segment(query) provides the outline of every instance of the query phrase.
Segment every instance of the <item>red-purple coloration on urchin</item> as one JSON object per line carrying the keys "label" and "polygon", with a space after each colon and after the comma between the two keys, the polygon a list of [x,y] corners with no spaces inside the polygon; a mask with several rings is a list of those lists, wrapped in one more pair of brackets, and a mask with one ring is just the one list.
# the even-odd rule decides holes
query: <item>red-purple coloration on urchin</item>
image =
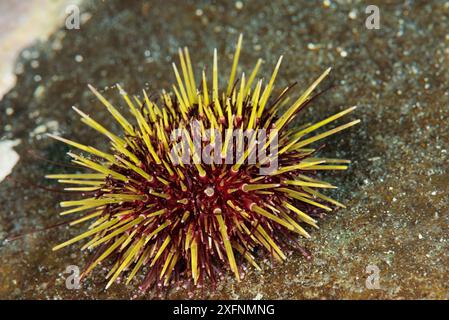
{"label": "red-purple coloration on urchin", "polygon": [[[72,221],[71,225],[93,220],[88,231],[55,247],[54,251],[83,239],[89,239],[82,248],[94,250],[93,256],[83,273],[83,277],[99,264],[107,260],[112,263],[108,278],[107,288],[123,273],[127,274],[127,283],[143,268],[147,272],[141,287],[144,290],[154,285],[167,285],[174,281],[192,279],[195,286],[209,279],[213,284],[221,272],[229,268],[239,281],[245,261],[259,270],[255,253],[260,248],[280,262],[286,258],[284,251],[298,235],[308,237],[307,226],[317,227],[315,219],[319,211],[331,211],[330,206],[344,206],[316,190],[322,188],[335,188],[331,184],[315,179],[317,170],[345,170],[349,160],[316,158],[316,150],[309,145],[359,122],[353,121],[316,135],[310,135],[316,130],[352,111],[355,107],[349,108],[322,121],[297,128],[287,127],[299,110],[311,101],[313,91],[331,70],[326,70],[304,93],[291,103],[287,97],[289,86],[272,99],[273,86],[282,58],[278,62],[268,83],[264,86],[262,80],[254,82],[262,60],[259,60],[248,78],[243,73],[239,80],[235,80],[242,39],[240,35],[226,91],[219,92],[217,55],[214,51],[212,93],[208,89],[208,83],[203,71],[201,87],[197,86],[188,50],[179,50],[181,72],[174,66],[177,83],[173,88],[174,94],[162,93],[158,101],[151,101],[144,90],[142,99],[136,96],[130,97],[119,87],[121,93],[135,120],[130,122],[94,88],[90,88],[124,130],[123,136],[116,135],[75,107],[84,123],[106,136],[110,141],[110,151],[106,152],[56,136],[51,136],[91,155],[89,157],[69,153],[75,164],[91,169],[91,173],[50,174],[47,178],[58,179],[60,183],[79,185],[66,190],[82,192],[84,199],[60,202],[62,207],[71,207],[61,215],[85,213]],[[230,162],[226,161],[229,151],[236,149],[242,151]],[[261,161],[249,162],[253,154],[260,156],[269,150],[269,154]],[[265,131],[267,139],[262,143],[258,136]],[[249,136],[242,136],[242,131],[256,133]],[[263,174],[263,168],[275,168]],[[213,161],[207,161],[205,155],[210,156]],[[198,144],[197,133],[201,137]]]}

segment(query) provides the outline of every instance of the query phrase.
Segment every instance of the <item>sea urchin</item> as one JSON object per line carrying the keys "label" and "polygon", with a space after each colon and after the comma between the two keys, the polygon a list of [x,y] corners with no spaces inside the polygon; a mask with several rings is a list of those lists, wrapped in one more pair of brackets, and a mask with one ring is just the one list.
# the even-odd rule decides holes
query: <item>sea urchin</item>
{"label": "sea urchin", "polygon": [[141,286],[143,290],[155,285],[167,285],[173,281],[192,279],[195,286],[209,279],[213,284],[226,267],[240,280],[245,260],[258,270],[257,257],[264,250],[278,261],[286,260],[285,250],[300,235],[308,237],[307,226],[317,227],[316,219],[322,211],[330,211],[332,206],[344,206],[316,190],[322,188],[335,188],[330,184],[316,179],[315,174],[318,170],[345,170],[348,160],[315,158],[316,148],[310,148],[310,144],[356,124],[359,120],[353,121],[316,135],[309,135],[323,126],[351,112],[354,106],[315,124],[308,124],[299,128],[286,128],[299,111],[313,99],[312,92],[331,70],[326,70],[304,93],[291,103],[287,95],[292,86],[286,88],[272,98],[273,85],[281,63],[280,58],[267,84],[255,80],[261,63],[260,59],[247,79],[243,73],[240,79],[235,79],[242,41],[241,35],[236,46],[230,77],[225,91],[219,91],[217,53],[214,51],[211,94],[204,70],[201,87],[197,86],[188,50],[179,50],[181,73],[173,63],[177,86],[173,86],[174,95],[163,91],[157,101],[151,100],[144,90],[142,98],[129,96],[118,87],[134,119],[131,123],[93,87],[89,87],[124,130],[123,136],[114,134],[85,113],[75,108],[84,123],[110,139],[110,151],[106,152],[60,137],[52,137],[89,154],[89,157],[68,152],[74,164],[91,169],[91,173],[49,174],[47,178],[58,179],[60,183],[78,185],[65,189],[82,193],[83,199],[60,202],[61,207],[71,207],[60,215],[85,213],[71,221],[71,225],[94,220],[86,232],[55,247],[56,250],[89,237],[83,248],[95,251],[82,275],[88,274],[94,267],[107,260],[111,262],[107,288],[126,270],[128,284],[140,269],[145,269],[146,274]]}

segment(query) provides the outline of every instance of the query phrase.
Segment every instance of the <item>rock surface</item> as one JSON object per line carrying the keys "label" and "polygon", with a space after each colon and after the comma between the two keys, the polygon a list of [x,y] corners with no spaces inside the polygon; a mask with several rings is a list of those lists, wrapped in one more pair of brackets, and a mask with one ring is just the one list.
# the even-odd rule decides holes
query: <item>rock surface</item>
{"label": "rock surface", "polygon": [[[332,195],[349,206],[327,216],[309,240],[301,240],[314,257],[310,262],[298,253],[291,254],[285,263],[271,266],[268,260],[260,273],[250,270],[241,283],[226,276],[215,290],[205,288],[190,292],[185,288],[174,288],[160,292],[138,293],[136,282],[129,286],[117,284],[105,291],[105,270],[98,270],[76,290],[66,289],[64,272],[69,265],[82,266],[88,257],[75,245],[53,253],[52,246],[79,233],[80,229],[64,227],[32,234],[11,242],[0,240],[0,299],[182,298],[279,299],[449,298],[448,246],[449,216],[448,126],[449,106],[449,1],[376,1],[380,10],[380,29],[368,30],[365,25],[365,5],[359,1],[316,1],[283,0],[265,4],[259,1],[216,2],[202,5],[191,1],[111,1],[104,2],[85,2],[81,9],[83,17],[80,30],[66,30],[64,25],[46,41],[26,49],[30,54],[22,54],[18,61],[23,67],[15,86],[0,102],[0,138],[7,140],[21,140],[15,149],[21,156],[11,175],[0,183],[0,238],[63,222],[57,203],[68,195],[42,190],[37,184],[56,188],[42,177],[47,173],[61,171],[60,167],[43,159],[66,163],[68,148],[44,136],[45,132],[57,133],[101,148],[104,139],[82,124],[71,108],[74,104],[94,116],[98,121],[116,129],[107,113],[87,89],[88,82],[102,89],[111,101],[120,102],[119,95],[113,86],[118,82],[130,93],[139,93],[142,88],[157,91],[170,88],[174,79],[170,63],[177,61],[177,47],[188,46],[198,71],[212,62],[212,50],[218,47],[222,79],[227,79],[236,40],[240,31],[245,35],[240,67],[249,71],[260,56],[265,60],[263,75],[268,77],[279,55],[285,55],[279,77],[278,87],[297,81],[296,90],[302,89],[327,67],[332,66],[333,89],[321,96],[303,115],[302,122],[316,121],[352,104],[359,107],[353,116],[362,119],[362,124],[327,140],[326,154],[354,160],[349,171],[326,175],[328,180],[340,186]],[[370,270],[379,271],[379,289],[370,287]]]}

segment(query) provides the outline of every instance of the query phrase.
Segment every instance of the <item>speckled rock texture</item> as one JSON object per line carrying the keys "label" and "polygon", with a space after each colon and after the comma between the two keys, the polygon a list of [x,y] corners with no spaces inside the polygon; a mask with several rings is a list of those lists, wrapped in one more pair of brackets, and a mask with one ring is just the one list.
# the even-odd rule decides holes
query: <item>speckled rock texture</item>
{"label": "speckled rock texture", "polygon": [[[449,195],[449,89],[449,1],[369,1],[380,8],[380,30],[370,30],[365,27],[366,1],[312,1],[300,0],[264,2],[122,1],[84,2],[81,11],[83,18],[80,30],[66,30],[64,25],[46,41],[29,48],[18,58],[17,84],[0,102],[0,138],[9,140],[20,139],[21,143],[15,148],[21,157],[11,175],[0,184],[0,299],[135,299],[210,298],[237,299],[360,299],[449,298]],[[60,223],[58,203],[69,195],[44,190],[36,186],[57,187],[42,177],[47,173],[62,171],[58,165],[44,160],[67,162],[67,147],[44,136],[45,132],[57,133],[101,148],[105,139],[81,123],[71,106],[78,106],[112,129],[118,129],[106,111],[87,89],[88,82],[104,90],[105,95],[124,108],[114,84],[119,83],[130,93],[139,94],[144,87],[155,92],[170,88],[174,79],[170,63],[177,60],[177,47],[188,46],[198,72],[206,65],[210,66],[214,47],[219,51],[222,80],[227,79],[235,44],[240,31],[245,35],[240,67],[250,71],[259,56],[265,60],[263,75],[268,77],[279,55],[285,55],[277,88],[296,81],[296,95],[328,66],[334,67],[330,77],[321,88],[332,84],[333,88],[320,96],[298,120],[298,124],[321,119],[354,104],[360,107],[349,118],[361,118],[361,124],[328,140],[325,154],[354,160],[349,171],[325,174],[327,180],[341,187],[336,191],[328,193],[349,206],[327,215],[309,240],[301,240],[314,258],[308,262],[300,253],[291,253],[285,263],[272,265],[268,258],[260,273],[250,269],[243,281],[238,283],[230,276],[225,277],[214,291],[208,287],[195,290],[176,288],[139,294],[136,280],[131,285],[117,284],[104,291],[106,269],[99,269],[76,290],[66,289],[64,272],[69,265],[83,266],[88,257],[75,245],[53,253],[51,247],[77,234],[86,226],[69,228],[65,226],[29,235],[11,242],[4,241],[6,236]],[[367,267],[379,270],[379,288],[369,286]]]}

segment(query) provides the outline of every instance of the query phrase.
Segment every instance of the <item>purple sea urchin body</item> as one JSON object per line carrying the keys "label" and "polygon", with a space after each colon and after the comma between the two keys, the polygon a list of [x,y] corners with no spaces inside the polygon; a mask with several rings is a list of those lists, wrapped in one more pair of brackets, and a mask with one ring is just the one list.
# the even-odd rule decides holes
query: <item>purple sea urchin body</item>
{"label": "purple sea urchin body", "polygon": [[353,111],[353,106],[322,121],[296,129],[287,127],[299,110],[312,99],[312,92],[331,70],[326,70],[305,92],[292,102],[287,99],[288,87],[273,97],[274,82],[281,63],[280,58],[268,83],[264,86],[262,80],[256,81],[260,60],[247,78],[244,73],[236,82],[236,72],[242,40],[240,36],[227,89],[220,93],[218,83],[218,59],[215,51],[214,58],[211,91],[204,71],[200,87],[196,83],[188,49],[180,50],[181,73],[174,64],[177,86],[173,86],[173,94],[162,92],[158,101],[152,101],[144,91],[142,99],[129,96],[120,88],[125,102],[134,118],[131,123],[92,86],[91,89],[123,129],[124,135],[116,135],[77,108],[83,122],[107,137],[112,147],[107,152],[63,138],[52,136],[87,153],[90,157],[69,153],[75,163],[90,170],[89,173],[53,174],[46,176],[74,186],[66,189],[84,193],[82,199],[61,202],[61,206],[68,209],[60,214],[67,215],[80,215],[71,224],[93,221],[86,232],[55,247],[56,250],[84,239],[89,239],[82,248],[94,250],[94,255],[82,275],[86,275],[97,265],[107,260],[113,262],[108,277],[108,288],[123,272],[127,274],[127,284],[143,267],[147,272],[141,288],[146,289],[156,284],[167,285],[172,281],[191,278],[195,286],[209,278],[213,283],[220,272],[229,269],[240,282],[244,262],[259,268],[255,253],[259,248],[278,261],[286,260],[285,249],[298,235],[308,237],[307,227],[318,227],[314,216],[321,210],[331,211],[331,206],[344,206],[317,190],[335,188],[330,184],[316,179],[313,174],[319,170],[345,170],[348,160],[320,158],[315,157],[316,149],[311,144],[360,122],[356,120],[313,136],[315,130]]}

